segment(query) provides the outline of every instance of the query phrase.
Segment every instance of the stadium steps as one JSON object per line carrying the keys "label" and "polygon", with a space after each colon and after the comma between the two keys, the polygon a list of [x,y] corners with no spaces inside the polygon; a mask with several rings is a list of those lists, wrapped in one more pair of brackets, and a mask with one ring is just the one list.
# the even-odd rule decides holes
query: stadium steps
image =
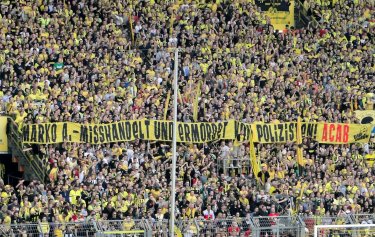
{"label": "stadium steps", "polygon": [[303,6],[302,2],[299,0],[295,0],[295,27],[296,29],[300,29],[304,27],[306,27],[310,24],[311,24],[316,27],[320,24],[319,23],[314,17],[308,15]]}
{"label": "stadium steps", "polygon": [[18,163],[18,167],[14,169],[16,169],[19,171],[23,171],[23,179],[26,181],[30,181],[37,180],[44,183],[45,179],[45,173],[46,173],[41,160],[37,157],[36,157],[30,152],[31,148],[24,149],[24,145],[22,143],[22,135],[19,131],[17,126],[12,118],[8,118],[8,125],[7,130],[8,142],[9,150],[12,155],[12,160]]}
{"label": "stadium steps", "polygon": [[0,175],[3,180],[5,184],[13,185],[17,185],[18,181],[22,179],[23,175],[22,167],[19,164],[18,160],[10,154],[0,154],[0,161],[1,165],[0,170]]}

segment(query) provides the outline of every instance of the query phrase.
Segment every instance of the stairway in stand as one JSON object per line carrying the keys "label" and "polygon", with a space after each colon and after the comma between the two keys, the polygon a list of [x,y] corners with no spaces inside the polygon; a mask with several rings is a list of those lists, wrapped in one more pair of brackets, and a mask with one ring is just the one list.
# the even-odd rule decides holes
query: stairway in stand
{"label": "stairway in stand", "polygon": [[23,179],[24,173],[24,165],[20,164],[16,157],[15,157],[10,154],[1,154],[0,157],[0,174],[5,184],[13,185],[17,185],[18,181],[22,179]]}
{"label": "stairway in stand", "polygon": [[22,142],[22,135],[19,131],[17,126],[14,122],[10,117],[8,120],[7,132],[9,152],[11,153],[11,159],[16,165],[12,169],[16,170],[22,173],[22,178],[26,181],[30,181],[37,180],[44,183],[46,175],[45,169],[42,161],[38,157],[34,157],[30,152],[31,149],[27,149]]}

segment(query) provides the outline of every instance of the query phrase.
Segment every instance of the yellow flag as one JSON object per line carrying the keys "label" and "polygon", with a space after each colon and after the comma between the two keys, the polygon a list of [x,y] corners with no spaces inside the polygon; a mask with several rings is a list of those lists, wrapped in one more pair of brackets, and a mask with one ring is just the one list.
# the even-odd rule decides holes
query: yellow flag
{"label": "yellow flag", "polygon": [[301,185],[300,196],[299,194],[299,199],[302,200],[305,189],[307,186],[305,183],[302,183]]}
{"label": "yellow flag", "polygon": [[251,134],[250,137],[250,142],[249,140],[250,146],[250,162],[253,170],[254,176],[258,181],[258,174],[260,171],[260,161],[257,161],[257,159],[254,145],[253,138],[253,134]]}
{"label": "yellow flag", "polygon": [[178,90],[178,97],[179,103],[183,104],[181,103],[183,103],[183,99],[179,89]]}
{"label": "yellow flag", "polygon": [[7,125],[7,117],[3,116],[0,116],[0,153],[8,153],[8,148],[7,131],[6,133]]}
{"label": "yellow flag", "polygon": [[304,183],[302,183],[301,186],[300,192],[295,204],[294,211],[297,212],[298,212],[299,208],[299,204],[300,204],[303,197],[303,196],[305,189],[308,186]]}
{"label": "yellow flag", "polygon": [[175,236],[179,237],[183,237],[181,230],[176,226],[174,228]]}
{"label": "yellow flag", "polygon": [[306,165],[305,164],[303,156],[302,136],[302,128],[301,130],[302,123],[300,117],[298,117],[297,124],[297,163],[302,166]]}
{"label": "yellow flag", "polygon": [[170,28],[169,33],[172,34],[173,32],[173,26],[175,19],[176,15],[175,17],[174,13],[170,19],[170,27],[169,25]]}
{"label": "yellow flag", "polygon": [[199,104],[199,98],[201,94],[201,84],[203,83],[199,82],[196,95],[193,106],[193,118],[196,123],[198,118]]}
{"label": "yellow flag", "polygon": [[131,34],[132,44],[134,44],[134,39],[133,24],[133,18],[132,20],[133,14],[133,6],[131,5],[130,7],[131,11],[129,15],[129,19],[130,27]]}
{"label": "yellow flag", "polygon": [[167,118],[167,114],[169,106],[170,99],[171,93],[171,91],[168,91],[167,97],[165,102],[164,111],[164,120],[168,119]]}

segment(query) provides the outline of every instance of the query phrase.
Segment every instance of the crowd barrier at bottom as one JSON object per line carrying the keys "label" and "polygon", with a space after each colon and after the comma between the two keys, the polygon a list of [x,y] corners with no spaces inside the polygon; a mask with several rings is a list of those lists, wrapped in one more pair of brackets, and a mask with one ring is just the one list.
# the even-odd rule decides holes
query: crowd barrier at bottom
{"label": "crowd barrier at bottom", "polygon": [[[375,223],[375,215],[365,214],[351,215],[341,216],[325,216],[321,217],[311,216],[272,216],[241,218],[223,219],[207,220],[199,218],[188,220],[177,220],[175,224],[175,236],[179,237],[194,236],[231,236],[260,237],[265,236],[284,237],[303,237],[313,236],[313,230],[315,225],[339,225],[358,224]],[[102,237],[143,236],[147,237],[156,236],[169,236],[169,220],[139,219],[127,219],[121,220],[113,220],[60,223],[49,223],[45,222],[22,224],[0,225],[0,236],[19,237],[43,237],[47,236]],[[375,234],[375,227],[370,232]],[[353,236],[354,232],[345,236]],[[350,232],[349,228],[346,232]]]}

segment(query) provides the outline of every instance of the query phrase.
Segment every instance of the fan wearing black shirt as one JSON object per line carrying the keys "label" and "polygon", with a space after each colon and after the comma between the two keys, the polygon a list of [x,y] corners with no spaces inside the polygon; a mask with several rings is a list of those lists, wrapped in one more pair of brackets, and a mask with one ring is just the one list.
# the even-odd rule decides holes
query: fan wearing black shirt
{"label": "fan wearing black shirt", "polygon": [[257,176],[259,179],[259,181],[263,187],[266,183],[267,183],[270,177],[270,175],[268,171],[267,172],[267,167],[268,166],[264,165],[263,164],[262,169],[258,174]]}

